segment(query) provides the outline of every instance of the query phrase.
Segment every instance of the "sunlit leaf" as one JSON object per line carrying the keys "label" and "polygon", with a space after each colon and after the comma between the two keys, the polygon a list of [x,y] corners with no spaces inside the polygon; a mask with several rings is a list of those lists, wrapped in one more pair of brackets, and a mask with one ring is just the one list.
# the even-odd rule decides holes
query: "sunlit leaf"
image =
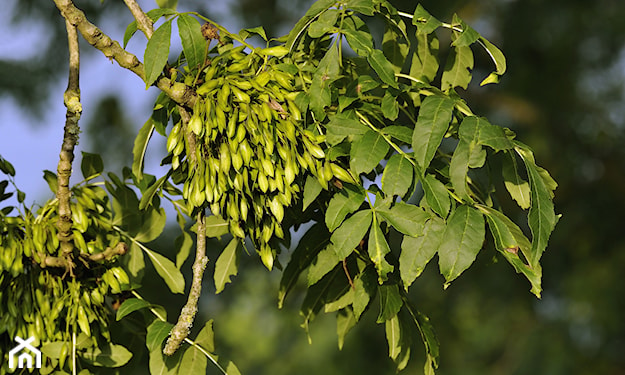
{"label": "sunlit leaf", "polygon": [[363,210],[357,212],[343,222],[341,226],[332,234],[331,241],[334,245],[336,253],[341,260],[344,259],[351,254],[359,243],[364,237],[370,227],[372,218],[372,210]]}
{"label": "sunlit leaf", "polygon": [[518,168],[516,159],[514,153],[507,153],[502,160],[502,174],[505,186],[511,196],[522,209],[528,209],[530,206],[530,190],[529,183],[519,176]]}
{"label": "sunlit leaf", "polygon": [[132,358],[133,354],[123,346],[118,344],[110,344],[92,347],[80,352],[80,357],[88,363],[95,366],[114,368],[123,366]]}
{"label": "sunlit leaf", "polygon": [[308,285],[314,285],[333,269],[338,264],[340,260],[333,245],[329,245],[319,252],[315,258],[310,266],[307,278]]}
{"label": "sunlit leaf", "polygon": [[396,120],[399,114],[399,105],[398,100],[396,96],[392,95],[390,91],[386,91],[386,92],[382,100],[381,107],[383,115],[390,120]]}
{"label": "sunlit leaf", "polygon": [[418,4],[413,15],[412,23],[417,26],[418,34],[430,34],[440,26],[442,25],[442,22],[433,17],[427,10],[425,10],[421,4]]}
{"label": "sunlit leaf", "polygon": [[393,87],[398,87],[394,72],[393,66],[391,62],[387,59],[382,51],[377,49],[371,51],[367,58],[367,60],[372,68],[373,68],[383,82]]}
{"label": "sunlit leaf", "polygon": [[389,145],[381,134],[372,130],[368,130],[364,135],[353,142],[350,154],[350,166],[355,175],[359,175],[361,173],[368,173],[376,167],[383,158],[384,158],[390,147]]}
{"label": "sunlit leaf", "polygon": [[200,23],[193,17],[187,14],[180,14],[178,17],[177,24],[185,57],[190,69],[194,70],[204,62],[207,41],[202,35]]}
{"label": "sunlit leaf", "polygon": [[351,309],[346,308],[341,310],[337,313],[337,326],[338,344],[339,350],[342,350],[344,342],[345,337],[350,330],[356,325],[357,321]]}
{"label": "sunlit leaf", "polygon": [[185,349],[179,366],[183,371],[185,375],[205,375],[207,370],[208,360],[205,354],[197,348],[191,346]]}
{"label": "sunlit leaf", "polygon": [[131,298],[124,301],[117,311],[116,316],[117,322],[127,315],[138,310],[145,308],[150,306],[150,303],[144,300],[139,299],[135,298]]}
{"label": "sunlit leaf", "polygon": [[450,49],[450,52],[447,58],[445,67],[442,76],[441,90],[446,90],[457,87],[465,89],[468,87],[472,77],[471,72],[474,66],[474,60],[473,53],[470,47],[466,46],[457,46]]}
{"label": "sunlit leaf", "polygon": [[424,34],[418,33],[416,37],[417,39],[417,45],[414,52],[411,63],[410,74],[411,76],[429,83],[435,79],[439,66],[438,54],[439,50],[439,41],[435,34]]}
{"label": "sunlit leaf", "polygon": [[396,195],[403,197],[413,183],[414,173],[414,169],[408,160],[403,156],[399,154],[395,154],[390,157],[386,165],[381,179],[382,189],[387,195]]}
{"label": "sunlit leaf", "polygon": [[144,64],[146,89],[154,83],[161,74],[168,60],[171,38],[171,20],[168,20],[156,29],[147,44],[144,56]]}
{"label": "sunlit leaf", "polygon": [[368,247],[368,251],[371,261],[375,264],[379,277],[379,282],[381,283],[387,280],[388,276],[387,275],[393,271],[394,267],[388,263],[385,257],[391,250],[381,229],[375,217],[374,217],[369,236]]}
{"label": "sunlit leaf", "polygon": [[419,277],[428,263],[436,253],[441,243],[445,229],[445,224],[443,220],[433,217],[424,224],[423,235],[416,237],[404,236],[401,246],[402,250],[399,259],[399,268],[404,287],[407,290],[417,277]]}
{"label": "sunlit leaf", "polygon": [[347,116],[343,114],[338,114],[336,115],[329,116],[330,122],[326,125],[327,133],[327,140],[330,145],[335,145],[339,143],[349,136],[357,135],[361,135],[367,132],[369,129],[358,120]]}
{"label": "sunlit leaf", "polygon": [[235,237],[228,244],[221,253],[215,264],[214,279],[216,290],[216,294],[219,294],[224,289],[226,284],[231,282],[231,277],[237,275],[240,249],[240,243],[239,239]]}
{"label": "sunlit leaf", "polygon": [[446,279],[445,288],[473,263],[482,246],[485,235],[485,229],[484,220],[481,213],[477,210],[471,207],[464,205],[457,207],[448,220],[446,229],[443,235],[443,239],[438,251],[440,272]]}
{"label": "sunlit leaf", "polygon": [[363,189],[348,184],[345,188],[335,194],[330,201],[327,208],[325,216],[325,222],[330,232],[334,231],[343,221],[347,215],[357,210],[361,206],[365,199],[365,193]]}
{"label": "sunlit leaf", "polygon": [[401,233],[412,236],[417,236],[422,233],[424,224],[431,216],[421,208],[411,204],[407,204],[402,202],[398,202],[391,209],[376,209],[376,213],[380,215],[385,220]]}
{"label": "sunlit leaf", "polygon": [[339,15],[338,9],[328,9],[321,14],[315,21],[311,23],[307,30],[308,34],[311,38],[318,38],[322,36],[327,33],[331,32],[334,28]]}
{"label": "sunlit leaf", "polygon": [[102,157],[98,154],[89,153],[83,151],[82,153],[81,170],[83,177],[87,180],[91,179],[101,174],[104,169]]}
{"label": "sunlit leaf", "polygon": [[446,218],[449,212],[451,205],[448,191],[444,184],[437,179],[434,175],[428,174],[421,181],[426,201],[431,209],[443,218]]}
{"label": "sunlit leaf", "polygon": [[446,97],[436,96],[429,96],[423,100],[415,126],[412,139],[412,144],[416,161],[423,172],[429,165],[447,130],[451,119],[454,102],[450,99]]}
{"label": "sunlit leaf", "polygon": [[160,254],[145,248],[143,250],[149,257],[155,269],[168,286],[173,293],[183,293],[185,282],[182,274],[172,261]]}
{"label": "sunlit leaf", "polygon": [[310,175],[309,175],[306,180],[304,187],[303,198],[302,197],[303,203],[303,210],[305,210],[318,196],[323,189],[323,188],[316,178]]}
{"label": "sunlit leaf", "polygon": [[[410,47],[407,41],[403,39],[402,35],[395,26],[387,24],[383,35],[382,48],[384,54],[393,66],[394,73],[400,73],[407,59]],[[399,20],[398,24],[399,28],[405,32],[406,27],[403,20]]]}
{"label": "sunlit leaf", "polygon": [[143,171],[144,161],[145,155],[149,141],[154,130],[153,120],[150,117],[142,127],[134,141],[132,171],[139,181],[143,178]]}

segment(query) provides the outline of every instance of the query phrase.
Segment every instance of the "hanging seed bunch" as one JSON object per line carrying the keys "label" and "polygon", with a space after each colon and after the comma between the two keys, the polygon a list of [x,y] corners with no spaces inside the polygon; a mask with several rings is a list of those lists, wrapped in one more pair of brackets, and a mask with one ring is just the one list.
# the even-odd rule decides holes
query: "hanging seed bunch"
{"label": "hanging seed bunch", "polygon": [[[260,254],[264,264],[271,270],[276,252],[270,241],[284,236],[282,225],[285,209],[294,203],[303,186],[303,176],[310,172],[325,188],[335,175],[344,180],[351,180],[349,173],[339,166],[325,160],[325,153],[320,144],[325,141],[325,136],[304,128],[302,114],[295,103],[297,95],[304,95],[295,88],[295,75],[279,68],[279,59],[270,54],[284,50],[283,46],[258,49],[246,54],[243,46],[228,49],[212,59],[199,78],[204,82],[195,90],[199,96],[185,130],[182,120],[174,125],[167,139],[167,151],[172,154],[172,166],[174,170],[180,167],[183,158],[195,153],[196,165],[188,167],[188,176],[184,183],[183,196],[192,208],[209,207],[213,214],[222,215],[229,223],[231,235],[242,238],[249,234]],[[188,134],[195,140],[190,143]]]}

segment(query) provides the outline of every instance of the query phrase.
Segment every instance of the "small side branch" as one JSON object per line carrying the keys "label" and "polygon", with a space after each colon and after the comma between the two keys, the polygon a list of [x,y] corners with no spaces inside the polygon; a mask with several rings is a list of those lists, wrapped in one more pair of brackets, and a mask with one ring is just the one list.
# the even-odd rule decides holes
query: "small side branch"
{"label": "small side branch", "polygon": [[[88,21],[84,13],[74,5],[71,0],[53,0],[64,18],[78,29],[87,42],[103,53],[108,58],[117,62],[120,66],[133,72],[144,81],[145,73],[143,65],[136,56],[124,50],[117,41],[114,41],[95,25]],[[173,82],[165,76],[161,76],[156,82],[156,86],[177,103],[192,109],[198,96],[192,88],[180,82]]]}
{"label": "small side branch", "polygon": [[153,32],[153,23],[151,19],[144,13],[138,4],[135,0],[124,0],[124,1],[135,19],[137,23],[137,27],[146,35],[147,39],[151,39]]}
{"label": "small side branch", "polygon": [[56,224],[61,251],[61,255],[66,261],[66,269],[73,276],[73,266],[72,253],[74,249],[72,235],[72,215],[70,202],[71,194],[69,187],[75,147],[78,141],[79,127],[78,123],[82,112],[82,107],[80,101],[79,74],[80,61],[77,28],[66,20],[69,50],[69,72],[68,85],[64,95],[64,103],[67,109],[63,140],[57,169],[58,175],[58,186],[57,193],[59,218]]}
{"label": "small side branch", "polygon": [[205,216],[204,212],[200,211],[197,216],[197,240],[196,257],[193,266],[193,276],[192,283],[187,302],[181,312],[177,323],[172,329],[163,352],[165,355],[173,355],[187,337],[189,333],[198,309],[197,306],[201,292],[202,282],[204,271],[208,262],[208,258],[206,257]]}

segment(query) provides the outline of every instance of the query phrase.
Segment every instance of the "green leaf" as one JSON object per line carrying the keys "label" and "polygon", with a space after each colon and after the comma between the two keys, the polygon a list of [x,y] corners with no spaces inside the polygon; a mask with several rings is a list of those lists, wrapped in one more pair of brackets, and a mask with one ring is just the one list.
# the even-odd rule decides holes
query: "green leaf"
{"label": "green leaf", "polygon": [[319,63],[314,73],[314,77],[319,77],[324,82],[331,82],[339,78],[340,72],[339,65],[339,61],[338,48],[332,45],[328,50],[324,56]]}
{"label": "green leaf", "polygon": [[[312,262],[322,249],[326,248],[329,243],[329,232],[322,223],[317,223],[310,228],[302,237],[292,254],[290,259],[282,275],[278,296],[278,307],[282,308],[285,299],[290,290],[294,287],[300,275]],[[336,256],[335,252],[332,248],[330,251]]]}
{"label": "green leaf", "polygon": [[384,54],[391,63],[393,67],[393,71],[396,73],[400,73],[407,59],[410,47],[407,41],[403,38],[402,33],[398,33],[396,27],[398,27],[405,32],[406,27],[403,20],[400,20],[396,25],[392,26],[387,23],[383,36],[382,45],[382,49]]}
{"label": "green leaf", "polygon": [[185,350],[179,365],[181,370],[178,374],[191,375],[205,375],[206,373],[208,361],[206,356],[198,349],[192,346],[190,346]]}
{"label": "green leaf", "polygon": [[148,41],[144,55],[144,64],[146,89],[154,83],[161,74],[168,60],[171,38],[171,20],[164,22],[158,29],[157,27],[152,36]]}
{"label": "green leaf", "polygon": [[381,129],[384,134],[392,137],[398,140],[407,144],[411,144],[412,140],[413,129],[405,126],[390,125],[392,126],[386,126],[385,128]]}
{"label": "green leaf", "polygon": [[172,261],[160,254],[143,247],[143,250],[149,257],[155,269],[168,286],[173,293],[184,293],[185,280],[182,274]]}
{"label": "green leaf", "polygon": [[177,375],[180,368],[180,364],[184,350],[179,350],[171,356],[166,356],[160,348],[152,350],[149,354],[149,373],[152,375]]}
{"label": "green leaf", "polygon": [[302,197],[303,202],[303,206],[302,210],[306,210],[306,209],[318,196],[323,189],[323,188],[316,178],[310,175],[308,175],[304,186],[303,199]]}
{"label": "green leaf", "polygon": [[365,210],[359,211],[343,222],[343,224],[331,235],[331,241],[334,245],[336,253],[340,260],[344,259],[352,253],[356,247],[366,234],[371,224],[372,218],[372,211],[369,209]]}
{"label": "green leaf", "polygon": [[362,314],[368,306],[371,299],[374,298],[377,291],[377,277],[375,272],[372,267],[366,267],[354,280],[354,296],[352,305],[355,318],[359,320]]}
{"label": "green leaf", "polygon": [[359,56],[366,57],[374,50],[373,39],[365,23],[358,17],[352,16],[353,17],[348,17],[343,20],[343,29],[340,31],[344,34],[349,45]]}
{"label": "green leaf", "polygon": [[446,97],[434,96],[428,96],[423,100],[415,126],[412,139],[412,144],[416,161],[422,171],[425,171],[429,165],[447,130],[452,117],[452,111],[454,107],[454,102],[450,99]]}
{"label": "green leaf", "polygon": [[402,250],[399,259],[399,268],[404,287],[407,290],[417,277],[419,277],[440,246],[446,226],[443,220],[435,217],[427,221],[424,227],[422,235],[417,237],[404,236],[401,246]]}
{"label": "green leaf", "polygon": [[381,103],[382,112],[384,116],[390,120],[396,120],[399,114],[399,104],[397,100],[397,97],[392,95],[390,91],[386,91]]}
{"label": "green leaf", "polygon": [[531,284],[531,292],[540,298],[541,289],[541,280],[542,272],[540,264],[532,265],[528,265],[523,262],[518,253],[520,251],[529,259],[531,248],[530,242],[518,226],[502,213],[492,208],[478,204],[477,208],[485,214],[488,223],[489,229],[494,239],[496,248],[516,270],[516,272],[524,274]]}
{"label": "green leaf", "polygon": [[530,190],[529,183],[520,177],[518,171],[517,162],[514,153],[506,153],[506,155],[502,160],[502,174],[505,186],[511,196],[522,209],[528,209],[530,206]]}
{"label": "green leaf", "polygon": [[460,125],[459,130],[460,140],[452,157],[449,168],[450,180],[457,196],[465,201],[469,202],[473,201],[469,194],[468,184],[467,186],[468,171],[471,164],[471,158],[474,153],[481,151],[481,146],[477,143],[479,132],[477,124],[478,118],[470,116],[464,119]]}
{"label": "green leaf", "polygon": [[380,208],[376,209],[376,213],[380,215],[383,219],[393,226],[397,230],[402,233],[411,236],[416,236],[421,235],[426,221],[432,217],[421,208],[411,204],[407,204],[403,202],[398,202],[390,209],[386,209]]}
{"label": "green leaf", "polygon": [[449,194],[444,184],[437,179],[434,175],[426,174],[424,178],[421,181],[426,201],[429,207],[441,217],[446,218],[449,212],[451,204]]}
{"label": "green leaf", "polygon": [[134,142],[133,153],[132,173],[136,176],[137,180],[141,180],[143,177],[143,171],[145,155],[149,141],[154,131],[154,125],[151,117],[145,123],[140,130]]}
{"label": "green leaf", "polygon": [[310,266],[309,271],[307,277],[307,285],[310,286],[315,284],[321,280],[324,276],[334,269],[340,260],[338,257],[334,246],[330,244],[318,253],[314,260]]}
{"label": "green leaf", "polygon": [[163,342],[168,336],[170,332],[174,325],[165,321],[161,321],[156,318],[147,328],[147,332],[145,340],[147,347],[149,351],[160,350]]}
{"label": "green leaf", "polygon": [[351,9],[359,13],[369,16],[373,16],[375,11],[374,4],[373,0],[349,0],[345,6],[349,9]]}
{"label": "green leaf", "polygon": [[397,195],[402,197],[407,193],[408,189],[412,186],[414,177],[414,170],[408,159],[399,154],[394,154],[389,159],[384,169],[381,181],[383,191],[388,195]]}
{"label": "green leaf", "polygon": [[420,3],[415,10],[413,17],[412,23],[417,26],[418,34],[430,34],[435,30],[442,25],[442,22],[433,17],[427,10],[426,11]]}
{"label": "green leaf", "polygon": [[43,175],[44,180],[48,183],[50,190],[55,194],[57,193],[58,187],[58,182],[57,175],[53,172],[48,170],[44,170],[44,177]]}
{"label": "green leaf", "polygon": [[175,10],[177,6],[178,0],[156,0],[157,5],[161,8],[165,8]]}
{"label": "green leaf", "polygon": [[350,117],[342,113],[329,116],[329,122],[326,126],[327,133],[326,135],[328,143],[332,146],[340,143],[348,136],[365,134],[369,129],[358,120]]}
{"label": "green leaf", "polygon": [[140,247],[136,243],[132,242],[128,253],[121,257],[121,261],[129,277],[132,289],[137,289],[141,286],[141,282],[145,271],[145,262],[143,253]]}
{"label": "green leaf", "polygon": [[139,210],[144,210],[152,204],[154,197],[158,191],[167,180],[171,173],[167,173],[166,175],[160,178],[153,183],[150,187],[146,189],[142,196],[138,206]]}
{"label": "green leaf", "polygon": [[81,171],[85,180],[89,180],[98,176],[102,173],[104,168],[102,159],[99,154],[89,153],[82,151]]}
{"label": "green leaf", "polygon": [[389,356],[397,365],[396,371],[402,371],[406,366],[410,358],[411,346],[411,338],[409,325],[405,323],[404,319],[402,319],[403,314],[396,314],[395,316],[385,322],[385,329],[389,350]]}
{"label": "green leaf", "polygon": [[506,70],[506,60],[504,55],[498,48],[485,38],[481,37],[480,36],[479,41],[491,58],[495,65],[495,71],[491,73],[488,77],[484,79],[481,83],[482,86],[489,83],[497,83],[500,76],[504,74]]}
{"label": "green leaf", "polygon": [[199,345],[210,353],[214,352],[215,348],[214,341],[213,320],[211,319],[206,322],[204,326],[200,331],[195,339],[195,343]]}
{"label": "green leaf", "polygon": [[485,233],[484,219],[479,211],[469,206],[463,205],[459,205],[451,215],[448,221],[446,230],[443,235],[443,239],[438,251],[439,257],[439,266],[441,274],[446,278],[445,288],[465,270],[473,263],[483,244]]}
{"label": "green leaf", "polygon": [[459,34],[455,30],[454,33],[455,40],[452,41],[452,46],[469,46],[477,41],[480,37],[479,33],[472,28],[463,21],[456,15],[454,15],[453,23],[456,25],[459,25],[462,30]]}
{"label": "green leaf", "polygon": [[141,212],[140,218],[141,222],[141,226],[130,227],[128,231],[134,235],[135,240],[142,242],[149,242],[159,237],[161,233],[162,233],[166,223],[166,214],[163,208],[151,207],[145,211]]}
{"label": "green leaf", "polygon": [[524,147],[518,143],[515,149],[524,161],[529,178],[530,190],[530,198],[531,204],[528,215],[528,221],[532,236],[532,246],[529,261],[531,265],[537,265],[547,245],[550,236],[557,222],[557,218],[554,211],[554,207],[551,198],[551,192],[545,184],[545,182],[539,171],[539,167],[535,164],[533,154],[528,148]]}
{"label": "green leaf", "polygon": [[192,71],[204,63],[207,40],[203,37],[200,24],[197,19],[187,14],[180,14],[178,17],[177,24],[185,57],[187,61],[190,70]]}
{"label": "green leaf", "polygon": [[123,366],[132,358],[133,354],[129,351],[124,346],[116,344],[109,344],[105,346],[101,345],[98,347],[92,347],[80,352],[80,357],[88,363],[95,366],[114,368]]}
{"label": "green leaf", "polygon": [[343,189],[336,193],[329,202],[325,217],[325,222],[328,229],[332,232],[341,224],[347,215],[357,210],[365,200],[365,193],[362,188],[350,185],[345,185]]}
{"label": "green leaf", "polygon": [[131,298],[124,301],[117,311],[116,318],[117,321],[121,320],[124,317],[135,311],[145,308],[150,306],[151,304],[147,301],[135,298]]}
{"label": "green leaf", "polygon": [[248,38],[251,34],[259,35],[263,40],[267,41],[268,39],[265,30],[262,26],[256,26],[258,27],[242,29],[239,33],[239,34],[244,40]]}
{"label": "green leaf", "polygon": [[397,315],[403,304],[399,289],[397,284],[392,284],[388,285],[378,285],[380,308],[380,312],[377,318],[377,323],[383,323]]}
{"label": "green leaf", "polygon": [[8,161],[0,156],[0,171],[12,177],[16,176],[15,175],[15,170],[13,165]]}
{"label": "green leaf", "polygon": [[331,94],[329,86],[330,80],[328,79],[324,79],[324,76],[319,75],[315,75],[310,86],[309,94],[310,100],[310,109],[316,117],[318,121],[322,121],[326,117],[325,107],[330,106],[332,101],[331,98]]}
{"label": "green leaf", "polygon": [[428,83],[432,82],[435,78],[439,68],[439,62],[438,58],[439,48],[439,41],[435,34],[427,34],[417,33],[417,45],[414,52],[411,63],[410,74],[411,76]]}
{"label": "green leaf", "polygon": [[394,69],[392,64],[384,55],[383,51],[375,49],[367,56],[367,60],[382,81],[392,87],[397,88],[398,86],[394,73]]}
{"label": "green leaf", "polygon": [[322,13],[315,21],[311,23],[307,30],[308,34],[311,38],[319,38],[325,34],[332,32],[335,27],[336,22],[338,18],[339,12],[337,9],[328,9]]}
{"label": "green leaf", "polygon": [[180,236],[177,237],[175,241],[176,257],[176,268],[180,269],[190,254],[194,244],[193,240],[187,231],[183,231]]}
{"label": "green leaf", "polygon": [[237,276],[240,250],[240,242],[238,238],[233,238],[221,253],[215,264],[214,279],[216,290],[216,294],[219,294],[224,288],[226,284],[231,282],[231,276]]}
{"label": "green leaf", "polygon": [[[163,16],[167,15],[171,15],[175,14],[175,11],[171,9],[158,8],[156,9],[152,9],[145,14],[154,22],[155,22]],[[131,38],[136,32],[138,30],[136,21],[132,21],[127,27],[124,34],[123,41],[123,48],[125,49],[128,43]]]}
{"label": "green leaf", "polygon": [[337,314],[337,326],[338,344],[339,350],[342,350],[344,342],[344,339],[348,332],[356,325],[357,321],[351,309],[347,308],[340,310]]}
{"label": "green leaf", "polygon": [[418,311],[412,314],[412,315],[419,330],[426,349],[426,363],[424,367],[424,375],[434,375],[435,371],[438,367],[439,355],[439,343],[432,325],[429,320],[429,318]]}
{"label": "green leaf", "polygon": [[289,34],[286,42],[286,46],[290,49],[294,48],[297,41],[302,34],[306,29],[314,20],[317,16],[329,8],[335,5],[336,0],[318,0],[310,6],[308,10],[305,15],[301,18],[291,30]]}
{"label": "green leaf", "polygon": [[387,275],[393,271],[394,267],[386,261],[385,257],[391,250],[379,225],[375,216],[374,216],[369,236],[368,247],[368,251],[371,261],[375,264],[379,277],[379,282],[380,284],[387,280],[388,276]]}
{"label": "green leaf", "polygon": [[486,118],[478,118],[479,136],[478,142],[491,148],[497,152],[500,151],[512,149],[514,146],[508,137],[506,136],[504,128],[494,125],[490,124]]}
{"label": "green leaf", "polygon": [[474,64],[474,58],[470,47],[466,46],[456,46],[450,50],[442,76],[441,88],[443,91],[457,87],[467,88],[471,80],[471,74]]}
{"label": "green leaf", "polygon": [[364,135],[353,142],[350,154],[350,166],[355,175],[359,175],[361,173],[368,173],[376,167],[385,156],[389,150],[390,146],[389,145],[381,134],[372,130],[368,130]]}
{"label": "green leaf", "polygon": [[221,216],[215,215],[211,215],[206,218],[205,221],[206,232],[206,236],[210,238],[218,238],[224,235],[229,233],[229,226],[228,222],[224,220]]}

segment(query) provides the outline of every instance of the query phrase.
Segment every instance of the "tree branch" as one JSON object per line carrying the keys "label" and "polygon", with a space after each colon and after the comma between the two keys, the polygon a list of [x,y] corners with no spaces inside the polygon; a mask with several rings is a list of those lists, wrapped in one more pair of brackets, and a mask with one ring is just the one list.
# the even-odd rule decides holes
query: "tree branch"
{"label": "tree branch", "polygon": [[[103,53],[108,58],[116,61],[120,66],[133,72],[144,81],[145,79],[145,74],[143,65],[136,56],[126,51],[120,46],[118,42],[113,40],[105,34],[96,26],[87,20],[85,14],[73,4],[72,0],[53,0],[64,18],[78,29],[87,42]],[[197,96],[194,90],[190,87],[180,82],[173,82],[165,76],[160,76],[155,85],[178,104],[191,108],[194,106]]]}
{"label": "tree branch", "polygon": [[[177,324],[172,329],[165,347],[162,352],[167,355],[173,355],[188,335],[198,309],[197,306],[201,291],[203,275],[205,269],[208,262],[206,255],[206,239],[205,214],[202,208],[197,215],[197,226],[196,257],[193,266],[193,272],[192,283],[187,302],[181,311]],[[197,169],[198,163],[198,159],[195,151],[196,147],[196,138],[194,133],[189,131],[187,126],[191,117],[188,111],[180,105],[178,108],[182,122],[182,130],[186,138],[188,146],[188,153],[189,163]]]}
{"label": "tree branch", "polygon": [[197,240],[196,257],[193,266],[193,276],[192,283],[187,302],[181,312],[178,321],[171,331],[165,347],[162,352],[167,355],[173,355],[180,346],[182,341],[186,339],[188,335],[198,309],[197,305],[201,292],[203,274],[208,262],[206,255],[206,236],[205,215],[202,209],[197,215]]}
{"label": "tree branch", "polygon": [[56,224],[58,231],[61,253],[61,257],[65,259],[65,266],[72,276],[74,264],[71,258],[74,249],[72,235],[72,215],[70,202],[71,194],[69,187],[75,146],[78,140],[79,128],[78,124],[82,111],[80,100],[79,75],[80,59],[77,29],[70,22],[66,21],[69,51],[69,68],[68,85],[64,95],[64,103],[67,109],[63,140],[57,169],[58,175],[58,181],[57,198],[59,203],[58,208],[58,214],[59,218]]}
{"label": "tree branch", "polygon": [[137,27],[146,35],[147,39],[151,39],[153,32],[153,23],[151,19],[144,13],[138,4],[135,0],[124,0],[124,1],[131,12],[137,23]]}

